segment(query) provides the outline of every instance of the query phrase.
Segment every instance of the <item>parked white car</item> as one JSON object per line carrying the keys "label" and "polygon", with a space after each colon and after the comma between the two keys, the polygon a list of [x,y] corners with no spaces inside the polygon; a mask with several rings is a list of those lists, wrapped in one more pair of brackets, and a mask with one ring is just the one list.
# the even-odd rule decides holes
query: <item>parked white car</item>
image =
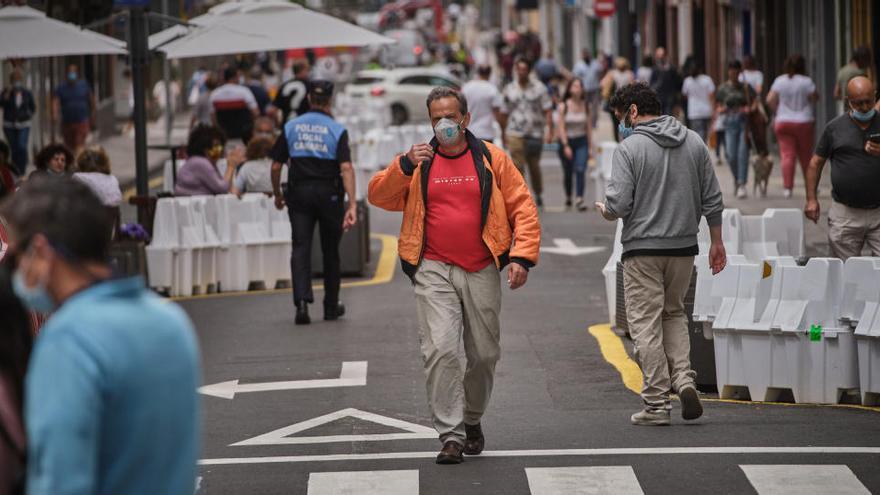
{"label": "parked white car", "polygon": [[446,86],[459,89],[462,83],[443,68],[410,68],[366,70],[358,72],[353,81],[346,86],[345,95],[355,102],[370,99],[382,99],[390,110],[392,124],[399,125],[409,122],[424,122],[429,120],[426,101],[428,95],[435,86]]}

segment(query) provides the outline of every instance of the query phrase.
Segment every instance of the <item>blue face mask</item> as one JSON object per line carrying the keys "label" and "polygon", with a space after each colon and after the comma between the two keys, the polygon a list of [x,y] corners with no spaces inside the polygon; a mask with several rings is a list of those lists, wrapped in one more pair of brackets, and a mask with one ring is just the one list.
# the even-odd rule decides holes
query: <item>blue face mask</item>
{"label": "blue face mask", "polygon": [[[619,122],[618,127],[618,133],[621,140],[625,139],[633,134],[635,128],[626,126],[625,122],[626,120],[626,116],[624,116],[624,119]],[[629,112],[629,108],[627,111],[627,117]]]}
{"label": "blue face mask", "polygon": [[72,72],[68,72],[67,76],[70,81],[74,81],[77,79],[78,75],[78,73],[74,71],[70,71]]}
{"label": "blue face mask", "polygon": [[851,116],[855,119],[861,122],[867,122],[873,119],[876,113],[876,109],[872,108],[869,112],[860,112],[852,108]]}
{"label": "blue face mask", "polygon": [[44,285],[39,284],[35,287],[31,288],[27,287],[23,275],[19,269],[14,274],[12,284],[15,295],[20,299],[24,306],[38,313],[51,313],[55,308],[55,304]]}
{"label": "blue face mask", "polygon": [[624,122],[622,120],[618,125],[618,133],[621,140],[625,139],[633,134],[634,128],[625,126]]}

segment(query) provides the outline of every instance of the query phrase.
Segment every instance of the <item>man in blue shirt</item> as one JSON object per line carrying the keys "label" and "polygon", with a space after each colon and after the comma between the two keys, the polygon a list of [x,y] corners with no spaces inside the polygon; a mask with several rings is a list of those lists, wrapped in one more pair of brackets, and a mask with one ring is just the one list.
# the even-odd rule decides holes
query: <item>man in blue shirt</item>
{"label": "man in blue shirt", "polygon": [[43,177],[31,179],[0,208],[11,229],[10,255],[14,257],[13,289],[24,304],[36,312],[55,312],[43,328],[30,360],[26,383],[25,419],[28,445],[28,493],[33,494],[169,494],[190,495],[194,491],[199,432],[199,408],[196,389],[200,381],[198,350],[193,330],[182,310],[152,294],[139,278],[113,279],[108,262],[110,215],[86,185],[72,179]]}
{"label": "man in blue shirt", "polygon": [[[294,302],[296,309],[295,324],[310,324],[308,304],[315,302],[312,290],[311,246],[315,223],[319,225],[323,259],[324,291],[324,320],[335,320],[344,314],[346,308],[339,302],[340,274],[339,244],[343,233],[355,225],[357,216],[357,206],[355,194],[355,179],[347,130],[330,116],[332,96],[334,87],[332,81],[316,80],[310,83],[308,93],[310,111],[286,123],[274,146],[271,156],[273,160],[271,175],[276,206],[280,210],[287,204],[292,231],[292,245],[291,264]],[[282,165],[289,162],[287,198],[282,195],[280,182]],[[347,195],[347,206],[342,202]]]}
{"label": "man in blue shirt", "polygon": [[56,122],[60,119],[62,137],[65,145],[77,155],[84,145],[91,127],[95,122],[95,103],[94,96],[87,82],[80,79],[77,64],[69,64],[67,71],[67,80],[56,88],[53,100],[53,117]]}

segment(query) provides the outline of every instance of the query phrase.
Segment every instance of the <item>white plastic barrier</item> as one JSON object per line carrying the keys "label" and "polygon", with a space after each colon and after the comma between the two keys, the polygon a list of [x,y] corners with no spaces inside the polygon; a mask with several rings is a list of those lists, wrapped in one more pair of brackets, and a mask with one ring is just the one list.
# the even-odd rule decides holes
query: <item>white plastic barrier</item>
{"label": "white plastic barrier", "polygon": [[147,265],[150,284],[154,287],[168,290],[171,295],[181,295],[183,288],[186,294],[192,294],[192,250],[182,247],[181,236],[178,226],[176,202],[171,198],[163,198],[158,200],[154,218],[154,225],[152,241],[146,248]]}
{"label": "white plastic barrier", "polygon": [[[725,249],[727,255],[737,255],[741,253],[742,249],[741,229],[742,217],[739,209],[724,209],[722,213],[722,237]],[[711,242],[710,232],[705,217],[701,217],[698,235],[698,242],[700,253],[708,253]]]}
{"label": "white plastic barrier", "polygon": [[622,252],[622,247],[621,240],[623,223],[622,220],[617,220],[616,232],[611,256],[602,271],[605,281],[606,297],[609,313],[609,321],[612,326],[616,321],[616,289],[617,263],[621,260]]}
{"label": "white plastic barrier", "polygon": [[762,216],[741,216],[742,229],[740,235],[742,246],[742,253],[750,260],[758,261],[768,257],[783,256],[803,257],[805,252],[804,240],[803,213],[797,209],[767,209]]}
{"label": "white plastic barrier", "polygon": [[713,325],[719,394],[724,398],[735,397],[737,387],[747,387],[753,400],[775,400],[783,390],[790,389],[795,401],[801,403],[838,403],[845,392],[858,389],[859,382],[855,339],[852,330],[839,324],[839,312],[843,290],[843,263],[839,259],[813,258],[804,266],[795,266],[791,259],[775,259],[760,263],[729,266],[714,283],[719,292],[726,292]]}
{"label": "white plastic barrier", "polygon": [[861,391],[862,405],[880,405],[880,258],[854,257],[847,260],[844,266],[844,283],[841,319],[855,328],[854,332],[857,343],[859,370],[859,379]]}
{"label": "white plastic barrier", "polygon": [[[707,253],[696,256],[695,267],[697,273],[693,320],[697,322],[712,323],[717,315],[724,295],[724,281],[718,281],[724,278],[724,270],[718,276],[712,275]],[[728,266],[746,264],[747,260],[744,256],[735,254],[728,254],[727,259]],[[704,325],[707,337],[711,337],[711,325]],[[719,285],[717,290],[715,285],[717,281]],[[707,252],[708,248],[704,251],[701,247],[701,252]]]}
{"label": "white plastic barrier", "polygon": [[163,198],[157,202],[153,240],[146,250],[150,283],[154,288],[166,290],[173,296],[187,296],[197,292],[208,292],[211,287],[224,291],[244,291],[253,282],[263,283],[268,288],[273,288],[281,281],[290,279],[289,262],[291,241],[290,228],[286,210],[277,210],[272,199],[262,194],[247,194],[241,199],[231,195]]}
{"label": "white plastic barrier", "polygon": [[613,155],[617,148],[618,144],[612,141],[599,142],[599,157],[597,166],[592,175],[594,179],[596,200],[600,201],[604,200],[606,186],[610,180],[613,166]]}
{"label": "white plastic barrier", "polygon": [[154,223],[154,234],[152,242],[146,249],[149,278],[152,286],[168,290],[172,296],[187,296],[192,294],[194,286],[201,292],[205,292],[217,281],[217,253],[220,243],[214,230],[207,222],[207,210],[211,208],[213,197],[186,197],[184,198],[163,198],[158,201]]}

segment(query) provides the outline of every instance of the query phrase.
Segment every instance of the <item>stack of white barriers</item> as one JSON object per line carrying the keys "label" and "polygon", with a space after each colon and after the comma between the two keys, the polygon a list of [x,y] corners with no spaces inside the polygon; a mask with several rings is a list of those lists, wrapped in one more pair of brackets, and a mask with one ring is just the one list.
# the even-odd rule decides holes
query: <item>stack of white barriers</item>
{"label": "stack of white barriers", "polygon": [[291,248],[291,230],[286,210],[277,210],[272,199],[262,194],[246,194],[240,199],[232,195],[162,198],[157,201],[152,242],[146,247],[148,274],[151,287],[167,292],[171,296],[186,296],[213,291],[245,291],[253,283],[259,283],[268,288],[273,288],[283,281],[290,280],[289,259]]}
{"label": "stack of white barriers", "polygon": [[[759,216],[742,216],[737,209],[724,210],[722,231],[729,265],[715,277],[710,272],[707,254],[702,254],[695,259],[697,274],[693,321],[703,323],[705,337],[713,339],[719,397],[771,401],[784,399],[802,403],[836,403],[859,400],[866,405],[880,405],[880,258],[853,257],[845,262],[835,258],[812,258],[804,264],[803,212],[795,209],[769,209]],[[611,321],[615,321],[615,281],[621,229],[619,224],[615,249],[604,269]],[[709,235],[704,222],[699,235],[700,252],[708,253]]]}

